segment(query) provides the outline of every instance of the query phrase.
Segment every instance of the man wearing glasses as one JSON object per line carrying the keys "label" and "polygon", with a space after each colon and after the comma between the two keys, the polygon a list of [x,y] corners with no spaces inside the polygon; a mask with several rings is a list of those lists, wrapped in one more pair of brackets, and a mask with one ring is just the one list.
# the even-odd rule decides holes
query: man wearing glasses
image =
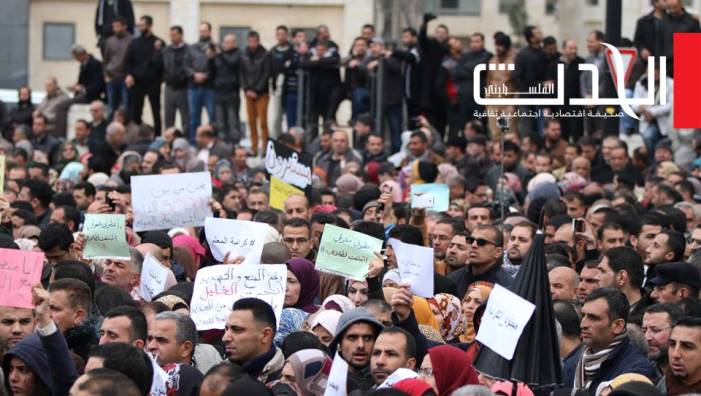
{"label": "man wearing glasses", "polygon": [[655,304],[648,307],[644,312],[641,328],[648,346],[648,351],[647,356],[657,371],[660,378],[668,368],[669,364],[668,357],[669,339],[671,334],[672,326],[683,314],[679,306],[672,304]]}
{"label": "man wearing glasses", "polygon": [[468,265],[461,269],[449,274],[448,278],[456,284],[459,298],[464,296],[469,286],[476,281],[485,281],[493,283],[497,283],[508,288],[513,281],[512,277],[502,269],[501,260],[503,253],[503,234],[497,227],[490,225],[477,225],[467,241],[469,246]]}

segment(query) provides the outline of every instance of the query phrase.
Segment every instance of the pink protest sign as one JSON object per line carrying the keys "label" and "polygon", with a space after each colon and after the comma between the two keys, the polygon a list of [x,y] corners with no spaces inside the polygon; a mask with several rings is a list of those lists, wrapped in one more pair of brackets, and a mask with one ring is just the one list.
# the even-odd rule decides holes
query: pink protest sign
{"label": "pink protest sign", "polygon": [[33,308],[32,299],[32,286],[40,282],[42,272],[44,257],[44,253],[36,252],[32,252],[10,249],[0,249],[0,306],[18,307],[25,308]]}

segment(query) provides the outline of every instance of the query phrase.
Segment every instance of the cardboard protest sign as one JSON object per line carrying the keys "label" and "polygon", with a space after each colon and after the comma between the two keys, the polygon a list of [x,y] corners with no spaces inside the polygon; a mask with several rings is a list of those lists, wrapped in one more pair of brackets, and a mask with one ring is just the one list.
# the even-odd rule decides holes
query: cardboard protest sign
{"label": "cardboard protest sign", "polygon": [[496,283],[494,288],[490,294],[489,298],[476,339],[506,359],[511,360],[520,337],[526,325],[530,319],[535,309],[535,305]]}
{"label": "cardboard protest sign", "polygon": [[132,200],[134,215],[134,230],[138,232],[152,230],[170,229],[176,227],[204,225],[205,218],[213,216],[208,203],[212,195],[211,176],[209,172],[190,173],[159,175],[135,176],[131,178]]}
{"label": "cardboard protest sign", "polygon": [[0,155],[0,194],[4,194],[4,178],[5,174],[6,156],[4,155]]}
{"label": "cardboard protest sign", "polygon": [[347,392],[347,386],[348,364],[341,356],[341,355],[337,352],[334,358],[329,374],[327,382],[327,386],[324,393],[324,396],[346,396]]}
{"label": "cardboard protest sign", "polygon": [[425,209],[437,212],[443,212],[448,210],[449,206],[449,188],[447,184],[440,184],[433,183],[429,184],[415,184],[411,185],[411,204],[412,208],[425,208]]}
{"label": "cardboard protest sign", "polygon": [[144,301],[151,301],[153,297],[173,286],[178,283],[172,271],[159,262],[155,257],[148,253],[144,257],[140,281],[140,295]]}
{"label": "cardboard protest sign", "polygon": [[382,240],[357,232],[332,225],[325,224],[316,260],[316,268],[318,271],[330,273],[357,280],[363,280],[367,277],[369,263],[374,259],[374,252],[380,252],[382,245]]}
{"label": "cardboard protest sign", "polygon": [[393,249],[396,259],[402,282],[406,282],[411,285],[410,290],[416,295],[427,298],[434,296],[434,269],[433,265],[434,259],[434,249],[411,244],[405,243],[393,238],[388,241]]}
{"label": "cardboard protest sign", "polygon": [[265,164],[266,170],[271,177],[275,177],[285,182],[304,190],[311,187],[312,181],[312,157],[307,154],[295,151],[284,145],[280,144],[270,138],[267,143],[267,148],[265,160]]}
{"label": "cardboard protest sign", "polygon": [[31,252],[12,249],[0,249],[0,306],[27,308],[33,308],[32,299],[32,289],[34,285],[40,282],[43,267],[44,257],[44,252]]}
{"label": "cardboard protest sign", "polygon": [[86,214],[83,226],[83,231],[86,241],[84,253],[84,258],[104,258],[129,259],[129,247],[126,240],[125,226],[126,218],[124,214]]}
{"label": "cardboard protest sign", "polygon": [[270,176],[270,194],[269,203],[271,208],[280,210],[284,210],[284,201],[291,195],[295,194],[299,194],[304,195],[304,191],[301,190],[281,180],[274,176]]}
{"label": "cardboard protest sign", "polygon": [[208,217],[205,221],[205,234],[213,255],[216,260],[223,261],[226,253],[230,253],[230,258],[241,256],[245,257],[243,264],[260,264],[261,255],[266,236],[268,232],[268,225],[263,223],[215,218]]}
{"label": "cardboard protest sign", "polygon": [[198,330],[219,329],[223,328],[235,302],[240,298],[249,297],[259,298],[272,306],[275,312],[279,324],[284,302],[287,278],[287,266],[279,265],[219,265],[202,268],[197,272],[191,303],[191,316],[196,325]]}

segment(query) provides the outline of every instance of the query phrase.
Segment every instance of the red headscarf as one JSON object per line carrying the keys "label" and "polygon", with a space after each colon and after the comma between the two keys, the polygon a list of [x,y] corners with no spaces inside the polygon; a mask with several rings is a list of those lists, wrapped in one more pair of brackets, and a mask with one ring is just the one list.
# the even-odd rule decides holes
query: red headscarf
{"label": "red headscarf", "polygon": [[391,386],[392,388],[397,389],[405,393],[410,396],[422,396],[428,392],[432,391],[432,387],[424,381],[417,379],[413,378],[409,378],[400,381]]}
{"label": "red headscarf", "polygon": [[466,353],[460,349],[453,346],[445,345],[429,348],[428,353],[430,357],[437,389],[439,396],[447,396],[457,389],[465,385],[478,384],[478,375]]}

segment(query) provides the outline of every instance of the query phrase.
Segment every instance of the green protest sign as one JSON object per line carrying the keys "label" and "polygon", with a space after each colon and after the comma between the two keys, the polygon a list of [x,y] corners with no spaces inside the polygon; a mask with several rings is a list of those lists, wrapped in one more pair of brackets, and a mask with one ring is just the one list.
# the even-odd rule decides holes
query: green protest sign
{"label": "green protest sign", "polygon": [[327,223],[324,228],[316,260],[316,268],[318,271],[330,273],[358,280],[363,280],[367,277],[369,263],[374,259],[374,252],[380,252],[383,241],[361,233],[338,227]]}
{"label": "green protest sign", "polygon": [[86,214],[83,229],[83,233],[86,239],[86,244],[84,254],[84,258],[104,258],[129,259],[129,248],[126,241],[125,226],[125,215],[121,214]]}

